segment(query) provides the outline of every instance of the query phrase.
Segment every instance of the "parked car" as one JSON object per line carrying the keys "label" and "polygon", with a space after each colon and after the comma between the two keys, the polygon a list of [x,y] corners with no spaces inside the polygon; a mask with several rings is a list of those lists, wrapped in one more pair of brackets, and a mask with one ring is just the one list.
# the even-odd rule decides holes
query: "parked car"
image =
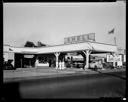
{"label": "parked car", "polygon": [[114,68],[112,63],[110,62],[105,62],[107,63],[103,63],[103,68],[108,69],[113,69]]}
{"label": "parked car", "polygon": [[74,64],[73,62],[73,67],[76,68],[83,68],[84,66],[85,65],[81,62],[75,62]]}
{"label": "parked car", "polygon": [[12,60],[7,60],[9,61],[4,61],[3,65],[3,69],[6,70],[15,70],[16,68],[11,64],[12,62]]}
{"label": "parked car", "polygon": [[92,61],[90,64],[90,69],[97,70],[98,69],[102,69],[103,67],[102,63],[98,61]]}

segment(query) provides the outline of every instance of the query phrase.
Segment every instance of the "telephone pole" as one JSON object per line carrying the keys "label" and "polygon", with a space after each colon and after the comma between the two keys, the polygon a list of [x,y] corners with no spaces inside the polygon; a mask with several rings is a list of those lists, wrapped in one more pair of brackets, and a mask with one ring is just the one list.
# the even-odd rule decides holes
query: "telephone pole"
{"label": "telephone pole", "polygon": [[114,37],[114,42],[116,46],[116,37]]}

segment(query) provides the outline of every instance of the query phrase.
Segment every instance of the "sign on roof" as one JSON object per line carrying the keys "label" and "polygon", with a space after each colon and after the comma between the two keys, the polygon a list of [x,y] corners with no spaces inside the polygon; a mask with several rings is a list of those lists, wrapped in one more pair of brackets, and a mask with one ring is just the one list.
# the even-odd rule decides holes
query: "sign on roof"
{"label": "sign on roof", "polygon": [[89,33],[91,34],[87,34],[76,36],[75,36],[64,38],[64,44],[78,43],[81,42],[91,41],[95,41],[95,33]]}

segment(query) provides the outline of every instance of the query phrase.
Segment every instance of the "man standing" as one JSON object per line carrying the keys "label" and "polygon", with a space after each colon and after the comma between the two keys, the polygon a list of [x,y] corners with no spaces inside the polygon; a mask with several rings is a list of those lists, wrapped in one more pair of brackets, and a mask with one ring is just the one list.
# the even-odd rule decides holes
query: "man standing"
{"label": "man standing", "polygon": [[49,67],[51,67],[51,59],[49,59]]}

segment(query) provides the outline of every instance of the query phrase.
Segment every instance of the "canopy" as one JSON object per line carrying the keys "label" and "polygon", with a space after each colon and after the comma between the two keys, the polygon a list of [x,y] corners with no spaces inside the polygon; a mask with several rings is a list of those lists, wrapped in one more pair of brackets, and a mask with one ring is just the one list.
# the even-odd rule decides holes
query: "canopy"
{"label": "canopy", "polygon": [[86,42],[82,43],[70,44],[66,44],[51,46],[47,46],[38,48],[22,47],[11,47],[10,45],[9,50],[10,48],[9,52],[22,53],[38,54],[54,53],[57,52],[66,52],[79,51],[88,50],[92,50],[93,53],[99,52],[100,53],[104,52],[105,53],[112,52],[116,52],[117,50],[117,46],[108,44],[101,43],[95,42]]}

